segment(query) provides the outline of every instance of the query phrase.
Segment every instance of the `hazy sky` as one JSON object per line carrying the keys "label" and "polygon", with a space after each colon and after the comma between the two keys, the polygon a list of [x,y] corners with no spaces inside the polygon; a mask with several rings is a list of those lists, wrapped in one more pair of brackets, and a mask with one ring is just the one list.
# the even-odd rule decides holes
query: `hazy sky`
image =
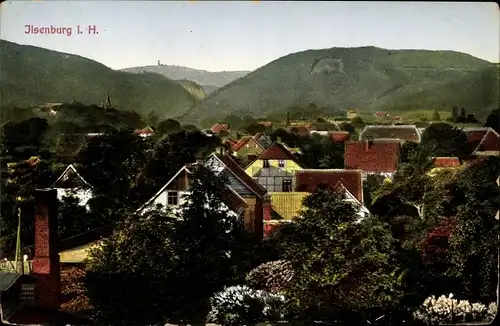
{"label": "hazy sky", "polygon": [[[7,1],[1,4],[0,29],[0,38],[22,44],[33,45],[79,55],[96,60],[114,69],[146,65],[155,65],[159,59],[163,63],[213,71],[228,70],[253,70],[287,54],[304,50],[337,47],[375,46],[393,49],[414,49],[453,50],[467,53],[494,62],[500,62],[500,10],[496,3],[446,3],[338,2],[194,1],[45,1]],[[72,36],[25,34],[25,24],[40,27],[72,27]],[[99,34],[89,35],[85,29],[94,24]],[[82,26],[83,34],[76,34],[76,25]]]}

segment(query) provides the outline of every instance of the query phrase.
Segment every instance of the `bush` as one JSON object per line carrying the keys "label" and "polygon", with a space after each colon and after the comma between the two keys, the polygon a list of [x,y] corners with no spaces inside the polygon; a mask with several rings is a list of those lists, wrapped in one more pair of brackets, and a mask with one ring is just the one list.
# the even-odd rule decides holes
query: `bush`
{"label": "bush", "polygon": [[431,296],[426,299],[421,306],[414,314],[414,318],[422,322],[427,325],[432,325],[444,323],[449,323],[461,321],[474,322],[487,322],[492,320],[496,313],[496,305],[493,301],[488,307],[481,303],[471,303],[466,300],[460,300],[452,299],[452,294],[448,297],[443,295],[436,299],[435,296]]}
{"label": "bush", "polygon": [[259,322],[266,321],[277,321],[283,318],[284,314],[285,297],[281,295],[275,294],[265,291],[252,289],[244,285],[242,286],[234,286],[226,288],[225,290],[215,294],[211,301],[211,310],[207,318],[209,322],[217,323],[225,326],[236,325],[253,325]]}
{"label": "bush", "polygon": [[283,260],[278,260],[265,263],[260,265],[254,269],[246,276],[246,280],[250,286],[257,289],[261,289],[273,292],[279,292],[284,290],[290,283],[293,277],[293,272],[290,262]]}

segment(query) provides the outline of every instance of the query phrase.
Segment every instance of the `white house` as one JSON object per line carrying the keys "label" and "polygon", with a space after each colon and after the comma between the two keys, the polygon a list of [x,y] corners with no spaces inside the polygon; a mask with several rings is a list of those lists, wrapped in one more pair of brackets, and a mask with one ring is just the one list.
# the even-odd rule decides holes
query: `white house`
{"label": "white house", "polygon": [[57,190],[57,196],[60,201],[64,197],[69,196],[78,197],[80,206],[85,206],[89,210],[88,202],[93,196],[93,187],[80,175],[71,163],[53,184],[48,188]]}

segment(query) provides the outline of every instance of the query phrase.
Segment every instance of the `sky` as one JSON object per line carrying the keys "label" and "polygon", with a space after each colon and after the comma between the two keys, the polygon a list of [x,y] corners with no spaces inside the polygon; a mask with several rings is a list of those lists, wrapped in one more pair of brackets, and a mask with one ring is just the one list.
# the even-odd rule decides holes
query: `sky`
{"label": "sky", "polygon": [[[27,1],[7,1],[2,3],[0,9],[0,38],[21,44],[32,45],[82,56],[98,61],[114,69],[157,64],[158,60],[163,64],[183,66],[211,71],[253,70],[290,53],[313,49],[340,47],[374,46],[391,49],[453,50],[466,53],[493,62],[500,62],[500,11],[497,3],[373,2],[355,2],[225,1],[81,1],[31,0]],[[38,27],[72,27],[71,35],[53,35],[26,33],[27,25]],[[96,33],[88,33],[88,26],[95,26]],[[76,30],[79,24],[82,34],[78,34]]]}

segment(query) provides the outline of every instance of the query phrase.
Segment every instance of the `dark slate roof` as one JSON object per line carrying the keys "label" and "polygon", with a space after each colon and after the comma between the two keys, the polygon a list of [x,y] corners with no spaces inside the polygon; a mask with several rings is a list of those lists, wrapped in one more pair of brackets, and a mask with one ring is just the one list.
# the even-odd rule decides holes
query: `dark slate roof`
{"label": "dark slate roof", "polygon": [[266,188],[258,183],[251,177],[231,158],[227,155],[217,155],[218,158],[224,163],[231,172],[245,184],[255,193],[259,196],[264,196],[267,192]]}
{"label": "dark slate roof", "polygon": [[19,273],[4,272],[0,272],[0,292],[4,292],[10,289],[10,287],[14,285],[17,281],[19,278],[23,276],[23,274]]}
{"label": "dark slate roof", "polygon": [[342,185],[361,203],[363,203],[363,186],[361,172],[360,170],[325,169],[325,170],[318,169],[316,170],[312,169],[310,170],[300,170],[295,172],[296,182],[296,191],[301,192],[307,192],[311,193],[315,192],[320,185],[325,185],[331,188],[336,188]]}
{"label": "dark slate roof", "polygon": [[400,156],[400,144],[399,140],[375,140],[373,141],[349,141],[345,143],[344,165],[346,169],[359,169],[365,172],[396,172]]}
{"label": "dark slate roof", "polygon": [[93,229],[83,233],[65,239],[60,241],[59,246],[59,250],[62,251],[85,245],[93,242],[98,241],[109,236],[113,233],[114,228],[114,224],[110,224],[105,226]]}
{"label": "dark slate roof", "polygon": [[419,143],[421,141],[421,137],[420,133],[415,125],[393,125],[389,126],[385,125],[371,125],[364,128],[360,135],[360,140],[375,139],[399,139],[402,141],[410,141]]}

